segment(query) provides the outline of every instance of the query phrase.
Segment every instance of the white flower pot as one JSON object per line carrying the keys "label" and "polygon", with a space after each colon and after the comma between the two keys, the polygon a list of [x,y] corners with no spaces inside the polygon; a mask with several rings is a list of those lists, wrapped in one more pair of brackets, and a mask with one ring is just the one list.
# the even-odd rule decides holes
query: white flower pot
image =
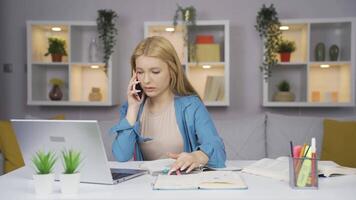
{"label": "white flower pot", "polygon": [[42,195],[51,194],[53,190],[53,185],[55,176],[54,173],[50,173],[52,174],[34,174],[33,176],[35,188],[35,192],[38,194]]}
{"label": "white flower pot", "polygon": [[80,180],[80,173],[77,173],[73,174],[61,174],[60,177],[61,186],[61,190],[63,194],[74,194],[78,193]]}

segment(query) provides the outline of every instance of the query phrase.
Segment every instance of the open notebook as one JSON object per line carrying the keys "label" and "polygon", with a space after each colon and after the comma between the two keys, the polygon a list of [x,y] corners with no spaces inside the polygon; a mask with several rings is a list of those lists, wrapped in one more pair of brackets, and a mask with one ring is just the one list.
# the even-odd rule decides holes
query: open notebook
{"label": "open notebook", "polygon": [[153,185],[153,189],[160,190],[176,190],[199,189],[246,189],[248,188],[244,181],[241,177],[237,172],[229,171],[209,171],[207,172],[203,172],[195,174],[179,175],[161,175],[163,174],[158,175],[154,184]]}
{"label": "open notebook", "polygon": [[[250,165],[243,168],[242,172],[268,177],[283,181],[289,181],[289,162],[288,157],[279,157],[275,159],[264,158]],[[318,160],[318,173],[319,175],[328,177],[338,175],[345,175],[356,174],[356,168],[352,168],[346,167],[341,166],[332,161],[327,161],[319,162]]]}

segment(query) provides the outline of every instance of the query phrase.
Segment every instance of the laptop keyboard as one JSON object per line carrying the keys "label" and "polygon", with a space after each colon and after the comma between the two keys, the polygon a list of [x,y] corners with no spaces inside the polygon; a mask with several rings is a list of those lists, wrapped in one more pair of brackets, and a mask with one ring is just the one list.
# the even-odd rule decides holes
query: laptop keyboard
{"label": "laptop keyboard", "polygon": [[112,173],[113,180],[118,180],[118,179],[132,175],[133,174],[127,173]]}

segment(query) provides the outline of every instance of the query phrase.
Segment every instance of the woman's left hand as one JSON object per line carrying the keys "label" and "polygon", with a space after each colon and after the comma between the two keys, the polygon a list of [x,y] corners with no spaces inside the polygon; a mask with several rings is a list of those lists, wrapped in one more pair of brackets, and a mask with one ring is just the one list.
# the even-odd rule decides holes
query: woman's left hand
{"label": "woman's left hand", "polygon": [[170,158],[176,159],[176,162],[172,165],[170,170],[168,174],[170,175],[170,174],[174,172],[178,172],[186,170],[186,174],[190,172],[196,168],[204,165],[208,162],[209,158],[206,154],[199,150],[200,151],[196,151],[189,153],[185,152],[179,153],[181,154],[171,153],[167,153]]}

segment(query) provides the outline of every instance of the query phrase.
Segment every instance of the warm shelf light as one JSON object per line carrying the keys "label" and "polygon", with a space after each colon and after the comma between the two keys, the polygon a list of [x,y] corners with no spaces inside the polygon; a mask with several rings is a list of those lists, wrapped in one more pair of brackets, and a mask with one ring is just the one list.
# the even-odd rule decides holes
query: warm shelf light
{"label": "warm shelf light", "polygon": [[91,68],[94,69],[98,69],[99,67],[99,65],[91,65]]}
{"label": "warm shelf light", "polygon": [[328,64],[321,64],[320,67],[323,68],[329,68],[331,66]]}
{"label": "warm shelf light", "polygon": [[282,30],[289,30],[289,26],[280,26],[279,29]]}
{"label": "warm shelf light", "polygon": [[172,27],[168,27],[164,29],[166,30],[165,31],[169,32],[173,32],[175,29]]}
{"label": "warm shelf light", "polygon": [[62,30],[60,27],[52,27],[51,30],[54,31],[58,32]]}
{"label": "warm shelf light", "polygon": [[206,69],[210,69],[211,67],[211,65],[202,65],[202,68]]}

